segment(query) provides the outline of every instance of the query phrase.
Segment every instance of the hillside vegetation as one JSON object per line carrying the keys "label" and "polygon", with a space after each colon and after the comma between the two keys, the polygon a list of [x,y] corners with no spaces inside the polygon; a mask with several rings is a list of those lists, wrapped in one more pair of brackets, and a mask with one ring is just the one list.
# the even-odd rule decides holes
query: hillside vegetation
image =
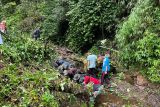
{"label": "hillside vegetation", "polygon": [[[5,44],[0,45],[0,62],[5,66],[2,70],[0,66],[0,106],[5,105],[9,107],[14,105],[26,107],[31,106],[54,106],[52,107],[60,106],[60,102],[64,99],[61,95],[62,93],[58,95],[54,95],[50,89],[52,80],[61,81],[58,79],[59,75],[49,64],[53,60],[58,57],[58,53],[56,53],[54,46],[69,47],[72,51],[81,55],[89,51],[98,54],[105,51],[107,49],[99,49],[101,45],[101,40],[104,40],[103,47],[111,49],[112,57],[116,62],[115,66],[119,72],[119,64],[125,72],[127,70],[133,73],[138,72],[145,76],[151,83],[160,83],[160,5],[159,0],[83,0],[0,0],[0,19],[1,21],[5,19],[7,24],[7,33],[2,35]],[[36,28],[40,28],[41,32],[41,36],[39,40],[35,41],[31,35]],[[63,82],[67,83],[71,80],[64,79],[64,81],[56,84],[58,88],[64,88]],[[73,96],[75,98],[74,94],[70,95],[65,95],[71,100]],[[82,106],[87,106],[82,100]],[[57,96],[61,98],[63,99],[57,99]],[[77,85],[73,87],[80,87]],[[31,96],[34,99],[30,99]]]}

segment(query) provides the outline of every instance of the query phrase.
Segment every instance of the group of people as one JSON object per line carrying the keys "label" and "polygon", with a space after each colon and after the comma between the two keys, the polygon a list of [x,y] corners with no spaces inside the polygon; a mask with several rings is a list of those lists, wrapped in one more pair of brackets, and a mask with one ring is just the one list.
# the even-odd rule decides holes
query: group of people
{"label": "group of people", "polygon": [[[88,83],[93,83],[93,90],[94,92],[99,90],[99,87],[105,83],[103,82],[108,82],[108,77],[110,69],[110,58],[109,60],[110,55],[110,51],[107,51],[104,56],[102,55],[101,55],[97,57],[96,55],[89,53],[86,60],[87,60],[86,69],[87,67],[87,72],[85,72],[85,70],[81,68],[75,68],[77,67],[66,59],[65,58],[61,58],[56,61],[55,60],[54,67],[56,67],[57,68],[59,72],[65,76],[67,76],[75,81],[79,83],[82,83],[85,88]],[[32,39],[33,37],[36,41],[39,37],[40,39],[40,28],[37,28],[32,34]],[[6,22],[4,19],[0,24],[0,30],[2,33],[6,33]],[[97,69],[97,65],[102,67],[101,72],[101,77],[99,80],[98,75],[99,73]],[[3,44],[3,40],[0,32],[0,45]]]}
{"label": "group of people", "polygon": [[109,50],[104,54],[106,55],[100,55],[97,57],[96,55],[89,53],[88,57],[87,55],[87,60],[88,68],[87,73],[89,74],[93,77],[98,78],[99,71],[97,71],[97,67],[101,67],[101,77],[100,81],[102,86],[106,81],[108,83],[109,82],[109,78],[110,64],[110,58],[109,60],[110,55],[110,51]]}
{"label": "group of people", "polygon": [[[86,60],[87,60],[87,69],[86,73],[85,70],[81,68],[76,68],[75,65],[66,59],[65,58],[61,58],[55,61],[54,63],[54,67],[56,67],[60,73],[61,74],[65,76],[67,76],[71,79],[78,83],[82,84],[85,90],[86,87],[87,89],[87,84],[92,83],[93,85],[93,92],[94,96],[97,96],[97,92],[98,94],[102,88],[100,87],[102,87],[104,83],[109,83],[109,79],[110,65],[110,58],[109,60],[110,55],[110,51],[108,51],[104,54],[106,55],[100,55],[97,57],[96,55],[89,53]],[[101,66],[101,71],[100,73],[98,69],[97,71],[97,66]],[[102,74],[101,75],[99,79],[98,74]]]}
{"label": "group of people", "polygon": [[82,83],[83,81],[83,77],[86,75],[83,69],[81,68],[77,68],[74,63],[68,60],[67,59],[67,58],[62,57],[60,58],[59,59],[55,61],[53,65],[54,65],[54,67],[58,69],[59,73],[65,76],[68,76],[71,80],[72,78],[75,82]]}
{"label": "group of people", "polygon": [[[4,17],[4,20],[0,22],[0,31],[3,33],[7,33],[6,21]],[[33,37],[36,41],[39,37],[40,39],[40,32],[41,34],[40,29],[40,27],[37,28],[37,30],[36,28],[32,34],[32,39]],[[3,43],[3,40],[1,32],[0,34],[0,45],[4,44]]]}

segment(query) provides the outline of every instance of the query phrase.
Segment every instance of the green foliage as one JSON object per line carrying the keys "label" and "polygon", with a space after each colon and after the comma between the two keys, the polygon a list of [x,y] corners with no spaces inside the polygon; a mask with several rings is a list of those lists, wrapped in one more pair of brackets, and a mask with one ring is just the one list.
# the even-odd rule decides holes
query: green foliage
{"label": "green foliage", "polygon": [[118,73],[116,78],[120,80],[124,80],[125,78],[125,76],[123,72],[119,72],[121,73]]}
{"label": "green foliage", "polygon": [[[19,23],[18,21],[17,28],[17,29],[21,31],[22,32],[30,32],[37,27],[41,27],[41,23],[44,21],[44,17],[41,12],[42,7],[43,9],[44,2],[39,3],[32,1],[29,2],[28,0],[24,0],[22,3],[17,6],[15,15],[17,15],[21,17],[21,21]],[[30,10],[27,9],[30,8]]]}
{"label": "green foliage", "polygon": [[41,62],[46,59],[50,59],[51,57],[51,56],[55,55],[53,50],[52,49],[52,48],[45,47],[45,45],[40,41],[36,41],[32,39],[27,38],[24,36],[20,37],[10,36],[11,37],[7,37],[6,43],[1,46],[2,51],[1,49],[1,51],[3,56],[4,56],[5,60],[8,60],[12,62],[29,62],[34,61]]}
{"label": "green foliage", "polygon": [[[53,95],[49,92],[45,92],[42,96],[42,101],[43,101],[45,106],[51,107],[51,106],[55,107],[59,107],[59,105],[56,101]],[[55,100],[55,101],[54,102],[54,100]]]}
{"label": "green foliage", "polygon": [[9,2],[11,3],[7,3],[6,5],[0,7],[1,9],[1,15],[7,17],[5,16],[9,16],[15,12],[16,4],[15,2]]}
{"label": "green foliage", "polygon": [[138,46],[137,49],[137,53],[136,51],[135,56],[137,61],[141,61],[141,65],[142,64],[144,68],[147,67],[149,67],[144,72],[148,75],[149,75],[148,77],[151,81],[156,82],[160,82],[160,59],[159,61],[160,55],[160,38],[156,35],[158,34],[151,33],[146,31],[144,35],[146,36],[143,39],[139,40]]}
{"label": "green foliage", "polygon": [[[55,54],[51,47],[49,47],[45,44],[43,42],[43,38],[42,41],[35,41],[29,38],[32,36],[29,36],[34,28],[36,27],[40,27],[44,19],[42,10],[45,2],[41,0],[38,1],[40,2],[26,0],[22,0],[21,3],[22,4],[16,5],[15,3],[11,2],[4,5],[1,12],[3,14],[6,16],[7,24],[7,32],[9,36],[4,36],[4,43],[1,47],[2,53],[5,59],[5,60],[9,60],[9,61],[18,63],[21,62],[28,62],[35,61],[39,63],[43,61],[52,58],[50,57],[55,55]],[[15,9],[11,8],[14,3],[14,8]],[[11,9],[14,12],[10,12]]]}
{"label": "green foliage", "polygon": [[120,59],[125,66],[133,65],[137,68],[141,68],[143,74],[147,75],[147,76],[151,81],[156,82],[160,82],[160,77],[159,72],[160,74],[160,67],[159,69],[160,64],[160,60],[159,62],[160,56],[159,52],[160,50],[160,38],[158,37],[159,33],[159,23],[160,21],[158,17],[160,16],[159,14],[160,10],[158,7],[154,7],[154,1],[150,0],[143,1],[139,0],[133,10],[129,17],[122,25],[116,36],[117,42],[118,42],[117,45],[119,47],[120,53]]}
{"label": "green foliage", "polygon": [[51,40],[55,43],[59,43],[63,44],[60,42],[64,41],[64,34],[61,34],[62,30],[64,29],[61,27],[66,25],[62,25],[60,24],[64,21],[66,21],[66,17],[65,14],[67,10],[67,5],[68,5],[66,0],[58,1],[60,0],[49,0],[45,2],[45,7],[44,5],[43,13],[46,19],[45,20],[43,24],[42,22],[43,33],[42,35],[46,38]]}
{"label": "green foliage", "polygon": [[114,31],[117,25],[123,16],[122,14],[125,9],[127,8],[124,8],[130,1],[121,0],[118,2],[111,0],[103,0],[99,1],[93,0],[92,1],[88,0],[79,0],[78,3],[71,2],[70,5],[70,10],[67,14],[69,17],[69,24],[68,37],[67,41],[69,45],[73,50],[78,51],[83,48],[87,46],[96,42],[96,39],[107,37],[111,37],[110,33],[114,33]]}
{"label": "green foliage", "polygon": [[15,2],[16,4],[20,3],[20,0],[0,0],[0,4],[1,2],[3,6],[4,5],[11,2]]}
{"label": "green foliage", "polygon": [[[23,68],[19,68],[15,67],[18,65],[11,65],[6,68],[2,70],[1,69],[0,76],[0,105],[3,106],[21,106],[25,107],[30,106],[40,106],[55,107],[59,107],[59,103],[53,96],[49,91],[49,88],[47,83],[50,81],[48,78],[52,78],[57,76],[57,74],[51,70],[38,71],[34,72],[35,73],[26,70],[22,67]],[[48,74],[45,73],[47,72]]]}
{"label": "green foliage", "polygon": [[97,46],[94,46],[88,51],[97,55],[100,53],[100,52]]}
{"label": "green foliage", "polygon": [[[83,88],[79,85],[72,82],[68,79],[61,77],[59,73],[54,70],[47,63],[35,65],[27,67],[27,68],[20,64],[12,64],[8,65],[2,69],[0,69],[0,106],[7,106],[7,107],[11,106],[11,107],[15,106],[20,107],[18,106],[26,107],[30,106],[35,107],[53,107],[68,106],[72,106],[79,107],[82,105],[85,107],[86,102],[84,101],[79,101],[75,95],[77,93],[71,93],[74,89],[74,92],[79,92]],[[61,89],[61,84],[62,84],[65,83],[65,88],[64,92],[60,91]]]}
{"label": "green foliage", "polygon": [[[93,45],[91,49],[88,51],[97,55],[101,54],[105,54],[103,53],[105,52],[107,48],[102,48],[102,46],[101,41],[98,41],[97,43]],[[107,46],[108,46],[108,45],[107,44]]]}

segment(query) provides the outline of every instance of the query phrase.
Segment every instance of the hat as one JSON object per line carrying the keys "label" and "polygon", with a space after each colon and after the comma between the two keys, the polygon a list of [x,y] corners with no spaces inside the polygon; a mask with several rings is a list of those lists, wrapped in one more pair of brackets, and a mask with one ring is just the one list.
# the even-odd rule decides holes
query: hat
{"label": "hat", "polygon": [[75,74],[73,80],[76,81],[80,79],[80,74]]}

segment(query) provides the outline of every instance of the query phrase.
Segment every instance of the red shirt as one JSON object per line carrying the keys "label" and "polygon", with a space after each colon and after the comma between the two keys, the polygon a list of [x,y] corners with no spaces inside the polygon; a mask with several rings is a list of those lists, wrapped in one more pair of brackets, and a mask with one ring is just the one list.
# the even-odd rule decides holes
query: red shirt
{"label": "red shirt", "polygon": [[90,76],[85,76],[84,79],[84,83],[87,84],[90,82],[91,82],[95,84],[100,84],[100,83],[99,79],[94,78]]}

